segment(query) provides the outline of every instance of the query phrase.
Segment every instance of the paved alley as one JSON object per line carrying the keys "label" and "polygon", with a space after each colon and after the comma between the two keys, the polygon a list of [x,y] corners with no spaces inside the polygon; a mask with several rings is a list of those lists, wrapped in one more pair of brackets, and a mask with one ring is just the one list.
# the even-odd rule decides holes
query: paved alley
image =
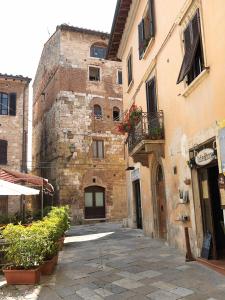
{"label": "paved alley", "polygon": [[48,276],[42,277],[42,282],[40,286],[33,287],[21,286],[2,286],[0,293],[0,299],[28,299],[57,300],[61,299],[68,300],[79,300],[84,299],[95,300],[108,299],[106,300],[129,299],[136,299],[141,300],[148,299],[159,300],[192,299],[225,300],[225,277],[197,263],[185,263],[184,258],[177,250],[168,247],[161,241],[148,238],[143,236],[142,231],[124,228],[119,224],[105,223],[94,225],[73,226],[69,231],[64,250],[60,254],[59,263],[55,272],[52,276]]}

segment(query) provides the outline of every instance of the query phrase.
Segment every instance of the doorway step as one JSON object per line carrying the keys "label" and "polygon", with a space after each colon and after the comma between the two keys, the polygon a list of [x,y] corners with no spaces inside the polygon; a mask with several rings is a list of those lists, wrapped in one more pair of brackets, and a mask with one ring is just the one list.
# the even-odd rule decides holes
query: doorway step
{"label": "doorway step", "polygon": [[82,224],[94,224],[103,222],[107,222],[107,219],[105,218],[95,218],[91,219],[83,219],[82,222],[83,220]]}
{"label": "doorway step", "polygon": [[225,276],[225,259],[219,260],[209,260],[202,258],[197,258],[197,262],[198,262],[209,267],[210,268],[220,273]]}

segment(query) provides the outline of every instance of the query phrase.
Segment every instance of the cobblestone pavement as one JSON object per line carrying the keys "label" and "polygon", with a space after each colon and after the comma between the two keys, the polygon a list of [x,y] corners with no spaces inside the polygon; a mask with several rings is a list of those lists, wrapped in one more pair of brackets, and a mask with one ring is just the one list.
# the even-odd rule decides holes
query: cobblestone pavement
{"label": "cobblestone pavement", "polygon": [[195,262],[189,263],[185,263],[184,258],[177,250],[166,246],[162,241],[151,239],[143,236],[141,231],[137,230],[122,228],[120,224],[104,223],[92,225],[75,226],[71,228],[64,247],[64,251],[60,253],[59,263],[55,272],[52,276],[48,276],[42,277],[42,281],[40,286],[31,287],[25,286],[3,286],[0,290],[0,299],[8,300],[17,299],[23,300],[28,299],[57,300],[61,299],[68,300],[78,300],[82,299],[97,300],[105,299],[109,300],[126,299],[132,299],[142,300],[146,299],[159,300],[192,299],[225,300],[225,277]]}

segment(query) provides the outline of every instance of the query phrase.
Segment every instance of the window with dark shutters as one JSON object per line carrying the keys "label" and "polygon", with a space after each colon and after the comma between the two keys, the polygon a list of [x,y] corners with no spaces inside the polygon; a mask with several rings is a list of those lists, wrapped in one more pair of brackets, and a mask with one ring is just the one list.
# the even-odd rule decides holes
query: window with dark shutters
{"label": "window with dark shutters", "polygon": [[127,61],[127,65],[128,79],[128,87],[133,79],[132,68],[132,55],[130,54]]}
{"label": "window with dark shutters", "polygon": [[187,27],[184,31],[184,51],[185,49],[184,57],[182,63],[177,81],[177,85],[178,84],[185,79],[184,78],[187,76],[187,83],[189,84],[203,71],[204,67],[204,60],[202,46],[201,32],[200,23],[200,19],[199,10],[197,10],[197,11],[193,18],[189,23]]}
{"label": "window with dark shutters", "polygon": [[0,140],[0,164],[4,165],[7,164],[7,150],[8,142],[5,140]]}
{"label": "window with dark shutters", "polygon": [[146,86],[147,110],[148,113],[157,112],[157,105],[156,88],[156,81],[154,76],[150,81],[146,82]]}
{"label": "window with dark shutters", "polygon": [[16,93],[13,93],[9,94],[9,115],[15,116],[16,114]]}
{"label": "window with dark shutters", "polygon": [[138,26],[139,47],[139,59],[141,59],[150,41],[155,35],[155,30],[154,11],[154,0],[149,0],[148,3],[148,7],[146,15],[144,16]]}

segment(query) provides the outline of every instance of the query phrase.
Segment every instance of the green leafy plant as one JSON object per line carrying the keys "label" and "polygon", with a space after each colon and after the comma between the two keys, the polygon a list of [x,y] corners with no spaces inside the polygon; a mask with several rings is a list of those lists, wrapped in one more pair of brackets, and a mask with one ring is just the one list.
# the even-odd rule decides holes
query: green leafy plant
{"label": "green leafy plant", "polygon": [[8,224],[2,232],[2,235],[7,244],[5,249],[7,262],[10,267],[15,269],[31,269],[41,264],[45,260],[51,259],[58,252],[58,240],[64,235],[65,231],[69,229],[69,206],[64,206],[62,207],[55,207],[40,221],[33,222],[30,226],[24,227],[21,223],[18,225]]}
{"label": "green leafy plant", "polygon": [[118,131],[122,133],[128,132],[132,130],[135,126],[136,125],[141,121],[142,115],[142,108],[140,107],[136,107],[138,106],[134,104],[130,107],[129,111],[125,114],[124,119],[117,127]]}
{"label": "green leafy plant", "polygon": [[25,227],[21,225],[22,224],[18,225],[8,224],[2,233],[4,238],[8,244],[6,247],[6,256],[7,262],[11,268],[18,269],[30,269],[35,267],[41,264],[44,259],[44,255],[46,250],[49,246],[49,241],[50,240],[46,239],[47,235],[47,231],[34,228],[31,227],[33,226]]}

